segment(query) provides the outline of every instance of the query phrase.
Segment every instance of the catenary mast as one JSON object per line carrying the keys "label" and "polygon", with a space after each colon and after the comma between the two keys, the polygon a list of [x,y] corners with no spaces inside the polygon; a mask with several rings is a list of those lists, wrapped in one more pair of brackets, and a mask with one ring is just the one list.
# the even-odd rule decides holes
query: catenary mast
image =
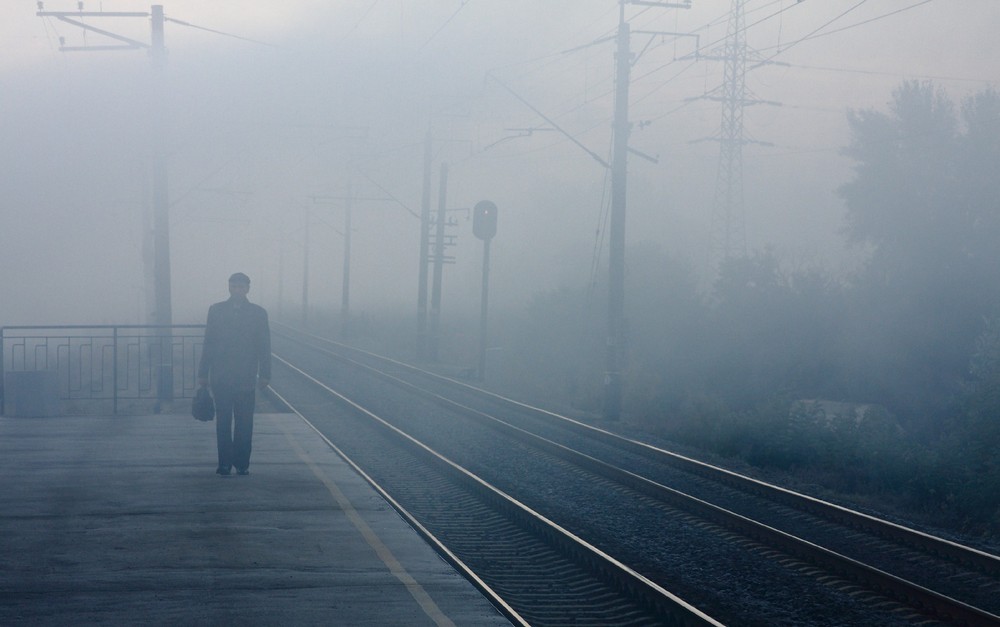
{"label": "catenary mast", "polygon": [[615,68],[615,88],[612,133],[611,192],[609,243],[609,291],[603,416],[610,421],[620,419],[623,391],[623,373],[627,344],[625,328],[624,303],[625,261],[625,234],[627,195],[627,162],[631,127],[628,108],[630,73],[633,57],[630,47],[631,27],[625,19],[625,4],[631,4],[665,8],[690,8],[690,0],[681,3],[659,2],[640,0],[619,0],[619,22],[616,37]]}

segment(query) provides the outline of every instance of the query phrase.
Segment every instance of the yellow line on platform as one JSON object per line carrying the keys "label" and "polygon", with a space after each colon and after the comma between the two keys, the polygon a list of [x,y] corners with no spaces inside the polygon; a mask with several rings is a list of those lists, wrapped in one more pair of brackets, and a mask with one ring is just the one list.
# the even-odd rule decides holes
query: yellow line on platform
{"label": "yellow line on platform", "polygon": [[422,586],[411,576],[379,537],[367,524],[335,482],[325,474],[322,470],[287,430],[281,420],[278,420],[280,427],[287,440],[291,443],[297,454],[323,484],[344,513],[389,570],[406,588],[428,617],[441,627],[454,627],[454,622],[445,615]]}

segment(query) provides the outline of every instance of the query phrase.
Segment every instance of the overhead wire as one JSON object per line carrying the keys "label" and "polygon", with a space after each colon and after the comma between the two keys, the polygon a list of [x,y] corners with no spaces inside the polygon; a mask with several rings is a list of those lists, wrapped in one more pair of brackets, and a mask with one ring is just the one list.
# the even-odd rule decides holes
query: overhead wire
{"label": "overhead wire", "polygon": [[[777,41],[777,47],[780,51],[781,45],[783,26],[783,16],[779,18]],[[780,0],[782,1],[782,8],[784,0]]]}
{"label": "overhead wire", "polygon": [[[758,12],[774,5],[780,5],[779,9],[745,26],[744,30],[751,28],[779,16],[785,12],[794,8],[797,3],[785,6],[784,0],[773,0],[750,10],[747,14]],[[866,3],[868,0],[861,0],[832,19],[812,31],[807,35],[792,42],[780,50],[782,52],[810,38],[816,38],[818,33]],[[639,98],[634,102],[640,102],[650,97],[665,86],[678,79],[693,67],[696,62],[692,62]],[[897,14],[927,3],[932,0],[923,0],[915,4],[866,21],[829,32],[831,34]],[[699,99],[688,99],[672,109],[650,119],[651,122],[673,114],[693,104]],[[556,54],[551,54],[529,60],[524,63],[545,59],[547,61],[542,66],[529,71],[530,74],[550,65],[560,57]],[[638,81],[676,63],[678,58],[648,71],[632,80]],[[727,20],[727,14],[710,21],[693,32],[698,32]],[[551,117],[561,118],[582,108],[587,103],[582,103]],[[722,88],[721,84],[713,88],[706,90],[701,99],[715,94]],[[613,91],[609,89],[595,97],[589,98],[588,102],[610,95]],[[603,123],[595,123],[577,134],[586,134]],[[556,145],[568,140],[561,138],[547,144],[549,146]],[[711,46],[723,42],[723,37],[703,47]]]}
{"label": "overhead wire", "polygon": [[164,21],[174,23],[194,29],[208,32],[219,35],[265,46],[274,47],[278,46],[270,43],[231,33],[194,24],[178,19],[164,16]]}
{"label": "overhead wire", "polygon": [[[932,2],[934,0],[921,0],[921,1],[911,5],[860,22],[822,33],[808,35],[794,43],[798,43],[815,39],[839,33],[889,17],[899,14]],[[780,52],[784,52],[780,48],[780,43],[777,47]],[[764,51],[775,47],[763,48]]]}
{"label": "overhead wire", "polygon": [[[687,72],[698,60],[698,55],[696,55],[693,62],[673,76],[659,84],[635,102],[644,100]],[[637,82],[665,69],[686,58],[675,58],[636,77],[630,82]],[[770,14],[744,27],[740,32],[744,32],[750,28],[781,15],[786,11],[790,10],[796,5],[790,5]],[[692,31],[695,34],[728,19],[728,14],[715,19]],[[759,11],[779,3],[783,4],[783,0],[773,0],[754,9],[750,12]],[[716,45],[725,41],[725,36],[703,46],[699,44],[699,50]],[[703,94],[703,97],[720,90],[721,85]],[[661,115],[652,119],[656,120],[665,117]],[[681,108],[688,105],[684,104]]]}
{"label": "overhead wire", "polygon": [[603,180],[601,204],[598,219],[598,226],[595,232],[594,248],[592,252],[592,257],[590,273],[588,281],[588,298],[592,298],[596,290],[597,282],[597,278],[600,271],[602,253],[604,248],[605,235],[607,231],[608,222],[610,218],[610,200],[609,196],[610,170],[606,170]]}
{"label": "overhead wire", "polygon": [[[899,9],[865,20],[830,31],[820,32],[829,25],[837,21],[864,4],[867,0],[862,0],[856,4],[821,26],[783,48],[776,46],[766,49],[777,49],[774,53],[765,60],[750,67],[748,71],[755,69],[768,62],[797,44],[829,35],[836,34],[890,17],[929,3],[933,0],[923,0]],[[815,69],[831,71],[838,71],[867,74],[897,75],[893,73],[818,67],[814,66],[799,66],[787,64],[791,67],[800,67],[804,69]],[[947,77],[926,77],[930,78],[945,78],[949,80],[964,80]]]}
{"label": "overhead wire", "polygon": [[[607,88],[595,96],[589,97],[575,106],[558,114],[551,116],[557,119],[573,113],[589,103],[610,96],[613,92],[612,77],[609,75],[591,88],[607,83]],[[546,59],[549,60],[540,67],[521,73],[522,77],[541,70],[558,60],[564,58],[565,52],[561,53],[556,53],[534,58],[523,63],[530,63],[535,60]],[[693,34],[711,27],[727,19],[728,13],[723,15],[708,22],[692,31]],[[678,58],[645,73],[638,77],[632,79],[632,83],[647,77],[677,62]],[[601,36],[598,37],[593,41],[598,42],[614,35],[616,28],[612,28],[604,31]],[[783,1],[784,0],[773,0],[752,10],[750,12],[756,12]],[[640,11],[628,19],[631,21],[651,10],[651,7],[645,7]],[[667,84],[691,68],[687,67],[680,72],[666,81]],[[778,14],[776,13],[763,19],[768,19]],[[641,98],[644,99],[653,93],[651,92]],[[660,17],[654,16],[648,23]],[[511,67],[519,64],[511,64],[503,67]],[[660,85],[652,91],[656,91],[663,86]],[[573,51],[581,49],[581,47],[573,49]],[[665,44],[661,43],[655,47]]]}
{"label": "overhead wire", "polygon": [[460,6],[452,13],[450,17],[445,20],[424,43],[421,47],[421,49],[425,48],[432,40],[436,38],[439,33],[452,22],[455,18],[472,0],[462,0]]}
{"label": "overhead wire", "polygon": [[[605,188],[602,200],[598,226],[595,232],[594,250],[592,254],[590,284],[593,291],[601,261],[601,255],[610,209],[607,196],[608,170],[606,166],[605,171]],[[696,61],[693,61],[658,87],[660,88],[667,83],[671,82],[682,75],[695,65]],[[580,103],[556,117],[562,117],[582,108],[587,102]],[[577,133],[577,135],[582,135],[605,123],[600,121]],[[611,79],[608,77],[609,88],[593,99],[609,96],[614,90],[610,87]],[[638,80],[670,65],[675,61],[673,61],[635,79]],[[634,20],[650,9],[647,8],[630,18]],[[549,145],[553,145],[571,140],[564,137]],[[554,61],[554,57],[550,57],[544,66],[551,65]],[[781,0],[773,0],[763,7],[772,5]],[[649,97],[653,92],[644,95],[640,100]],[[580,145],[579,140],[572,138],[573,142]],[[711,22],[701,29],[709,27]],[[607,33],[614,33],[613,29]],[[587,152],[591,152],[588,148]]]}
{"label": "overhead wire", "polygon": [[[609,96],[613,94],[612,76],[601,80],[597,85],[599,85],[607,83],[608,87],[595,95],[577,103],[569,109],[564,110],[560,113],[550,116],[555,119],[559,119],[575,112],[595,101]],[[692,62],[691,64],[683,69],[676,75],[667,80],[667,84],[688,70],[696,63]],[[605,123],[602,121],[590,126],[583,130],[580,134],[586,133]],[[638,78],[641,79],[649,74],[646,74]],[[639,99],[642,100],[651,93]]]}
{"label": "overhead wire", "polygon": [[[591,275],[590,282],[592,290],[596,281],[597,271],[600,264],[600,252],[603,247],[603,232],[606,226],[607,215],[602,213],[595,239],[595,249],[592,254]],[[649,97],[690,70],[697,62],[697,57],[692,62],[668,79],[660,83],[653,89],[635,101],[637,103],[642,101]],[[775,0],[754,10],[760,10],[780,2],[781,6],[779,10],[764,17],[743,28],[746,29],[782,15],[785,11],[790,10],[792,6],[785,7],[782,0]],[[673,109],[651,119],[653,121],[663,118],[691,105],[697,99],[688,99]],[[676,63],[679,59],[674,59],[633,79],[633,81],[638,81],[664,69]],[[706,97],[721,89],[722,84],[708,91],[702,97]],[[710,22],[700,30],[710,27],[714,22]],[[713,45],[725,40],[721,39],[709,45]],[[602,199],[602,212],[606,210]],[[852,9],[862,4],[867,0],[862,1]],[[835,20],[843,16],[838,16]]]}
{"label": "overhead wire", "polygon": [[[806,35],[792,42],[784,48],[776,52],[766,59],[755,64],[746,71],[750,71],[773,60],[777,56],[785,52],[799,44],[813,37],[818,33],[868,2],[868,0],[859,0],[858,2],[835,17],[829,20]],[[923,3],[929,2],[931,0],[923,0]]]}
{"label": "overhead wire", "polygon": [[368,16],[375,7],[375,6],[379,4],[380,0],[373,0],[372,2],[360,17],[351,28],[343,37],[343,39],[346,39],[352,35],[367,18]]}
{"label": "overhead wire", "polygon": [[881,76],[905,77],[921,79],[960,82],[985,83],[989,84],[996,81],[986,78],[960,77],[944,75],[937,75],[915,74],[907,73],[904,75],[899,72],[893,72],[881,70],[872,70],[856,68],[846,68],[827,66],[806,65],[802,64],[786,63],[786,67],[801,69],[834,72]]}
{"label": "overhead wire", "polygon": [[[767,63],[777,56],[833,24],[869,1],[867,0],[859,0],[858,2],[835,17],[829,20],[803,37],[796,40],[776,52],[766,59],[752,66],[748,71]],[[775,17],[797,6],[798,2],[794,5],[784,6],[779,10],[746,26],[741,30],[745,32],[748,29]],[[650,119],[656,121],[673,114],[689,106],[698,99],[688,99],[677,107]],[[718,92],[724,87],[721,83],[705,92],[700,99],[704,99]],[[714,45],[724,40],[723,38],[709,45]],[[922,0],[922,4],[932,0]],[[667,67],[669,63],[660,67]]]}
{"label": "overhead wire", "polygon": [[[738,33],[744,33],[748,30],[784,13],[797,7],[804,0],[801,0],[792,5],[784,6],[777,11],[744,26]],[[707,44],[699,47],[702,48],[710,48],[724,42],[728,35],[717,39]],[[778,0],[775,0],[768,4],[758,8],[757,11],[777,3]],[[862,0],[859,4],[862,4],[868,0]],[[728,14],[724,17],[728,20]],[[701,28],[706,28],[707,26]]]}
{"label": "overhead wire", "polygon": [[57,51],[56,47],[53,43],[51,37],[54,36],[58,39],[59,35],[57,30],[53,22],[53,18],[45,17],[42,21],[44,31],[46,36],[46,40],[50,47]]}
{"label": "overhead wire", "polygon": [[367,173],[359,168],[356,164],[351,168],[367,180],[378,189],[389,196],[391,200],[397,204],[416,219],[420,220],[421,216],[402,201],[391,192],[379,183]]}

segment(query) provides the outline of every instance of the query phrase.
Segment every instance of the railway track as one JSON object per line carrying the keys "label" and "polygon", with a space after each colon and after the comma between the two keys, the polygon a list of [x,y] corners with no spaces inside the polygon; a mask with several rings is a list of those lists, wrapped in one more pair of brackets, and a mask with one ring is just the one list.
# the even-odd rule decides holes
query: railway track
{"label": "railway track", "polygon": [[[997,557],[662,450],[399,363],[289,330],[276,334],[276,352],[294,354],[299,366],[285,362],[300,380],[293,395],[299,399],[309,386],[316,390],[346,387],[352,396],[440,455],[508,498],[608,555],[680,607],[695,606],[724,622],[736,624],[911,624],[933,622],[975,625],[997,624],[1000,583]],[[440,520],[449,518],[439,498],[422,516]],[[484,548],[481,540],[462,549],[472,563]],[[570,624],[540,618],[534,615],[531,624]],[[525,604],[536,611],[552,599]],[[662,602],[631,601],[647,609]],[[652,613],[657,619],[668,615],[661,605]],[[574,611],[560,607],[555,616],[572,616]],[[633,624],[649,624],[647,615]],[[305,386],[306,370],[313,381]],[[619,582],[612,589],[628,589]]]}
{"label": "railway track", "polygon": [[634,571],[571,534],[382,419],[344,397],[318,379],[278,356],[275,373],[296,375],[280,379],[278,397],[313,426],[342,457],[355,467],[440,553],[481,590],[516,625],[719,625],[712,619]]}

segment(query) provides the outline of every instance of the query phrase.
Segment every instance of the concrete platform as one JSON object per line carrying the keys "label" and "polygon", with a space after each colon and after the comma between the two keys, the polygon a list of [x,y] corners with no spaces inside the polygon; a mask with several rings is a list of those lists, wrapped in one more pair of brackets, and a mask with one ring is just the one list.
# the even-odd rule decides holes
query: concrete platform
{"label": "concrete platform", "polygon": [[430,549],[404,521],[294,414],[265,414],[256,416],[251,476],[216,477],[214,423],[199,423],[189,416],[0,418],[0,625],[136,624],[199,625],[505,625],[509,624],[471,585]]}

